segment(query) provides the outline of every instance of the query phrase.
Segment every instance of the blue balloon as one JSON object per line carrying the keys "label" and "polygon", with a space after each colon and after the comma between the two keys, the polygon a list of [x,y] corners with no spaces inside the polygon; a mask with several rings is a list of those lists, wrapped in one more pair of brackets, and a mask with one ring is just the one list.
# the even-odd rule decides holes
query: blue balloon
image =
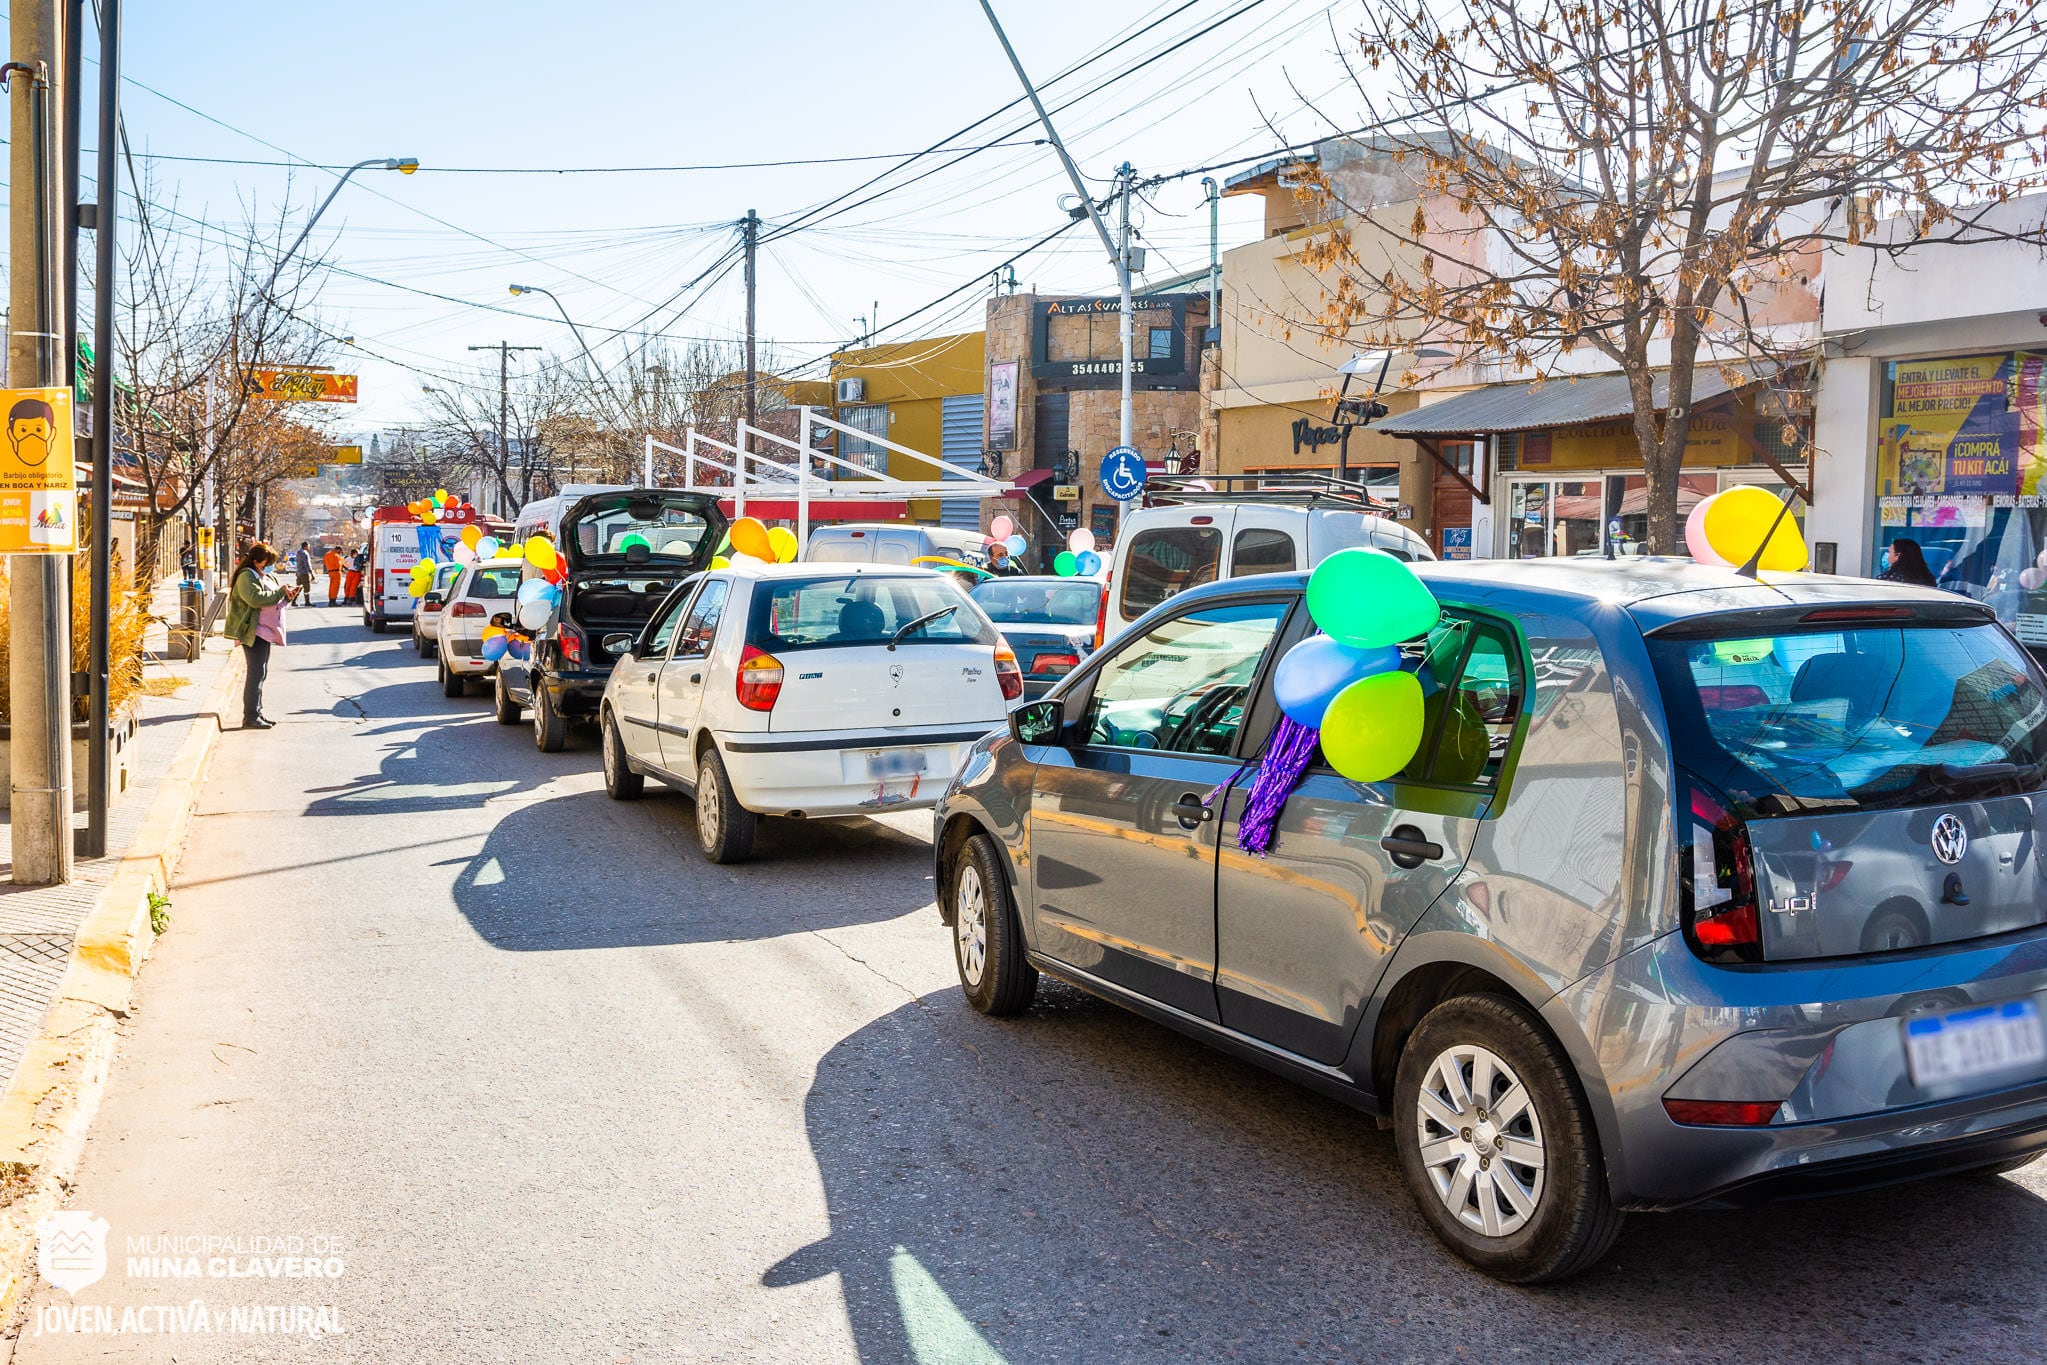
{"label": "blue balloon", "polygon": [[497,635],[481,641],[481,656],[488,661],[496,661],[504,657],[509,652],[509,641],[505,635]]}
{"label": "blue balloon", "polygon": [[1102,565],[1101,556],[1093,550],[1082,552],[1076,556],[1076,573],[1085,576],[1091,576],[1100,572]]}
{"label": "blue balloon", "polygon": [[551,586],[544,579],[534,578],[522,583],[517,592],[516,600],[521,605],[546,598]]}
{"label": "blue balloon", "polygon": [[1305,728],[1319,729],[1328,707],[1339,692],[1363,678],[1398,669],[1402,659],[1397,645],[1357,650],[1318,633],[1291,648],[1280,661],[1274,675],[1275,698],[1285,714]]}
{"label": "blue balloon", "polygon": [[1027,550],[1029,542],[1022,534],[1012,534],[1003,542],[1012,555],[1021,555]]}

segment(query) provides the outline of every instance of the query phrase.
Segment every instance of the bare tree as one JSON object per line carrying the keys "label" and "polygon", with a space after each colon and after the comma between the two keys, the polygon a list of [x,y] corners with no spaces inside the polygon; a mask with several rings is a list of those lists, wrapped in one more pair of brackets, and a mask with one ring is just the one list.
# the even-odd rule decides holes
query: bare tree
{"label": "bare tree", "polygon": [[[2040,225],[2015,228],[1997,206],[2042,185],[2047,42],[2040,11],[2022,0],[1748,0],[1652,0],[1606,7],[1579,0],[1381,0],[1366,8],[1355,73],[1374,142],[1404,166],[1410,191],[1390,201],[1318,174],[1298,193],[1327,227],[1309,249],[1309,261],[1337,278],[1313,326],[1334,338],[1363,326],[1394,345],[1424,338],[1470,363],[1536,378],[1585,367],[1571,356],[1589,347],[1627,378],[1648,488],[1650,549],[1670,553],[1678,546],[1678,483],[1700,365],[1727,369],[1730,384],[1766,379],[1795,462],[1809,459],[1814,327],[1787,327],[1781,298],[1815,280],[1828,253],[1850,247],[1896,252],[1921,244],[2043,238]],[[1876,221],[1903,215],[1915,231],[1872,236]]]}

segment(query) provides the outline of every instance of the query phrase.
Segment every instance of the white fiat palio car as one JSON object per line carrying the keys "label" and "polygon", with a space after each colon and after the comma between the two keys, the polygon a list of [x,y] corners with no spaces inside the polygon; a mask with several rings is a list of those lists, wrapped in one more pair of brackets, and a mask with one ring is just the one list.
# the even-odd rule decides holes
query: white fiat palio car
{"label": "white fiat palio car", "polygon": [[636,799],[649,775],[695,796],[700,846],[713,863],[738,862],[750,854],[760,817],[829,818],[928,808],[937,801],[972,742],[1006,721],[1008,706],[1023,696],[1023,678],[1015,657],[985,614],[945,574],[897,565],[797,563],[740,565],[699,575],[681,583],[636,636],[620,633],[600,643],[618,658],[600,704],[605,784],[613,799]]}

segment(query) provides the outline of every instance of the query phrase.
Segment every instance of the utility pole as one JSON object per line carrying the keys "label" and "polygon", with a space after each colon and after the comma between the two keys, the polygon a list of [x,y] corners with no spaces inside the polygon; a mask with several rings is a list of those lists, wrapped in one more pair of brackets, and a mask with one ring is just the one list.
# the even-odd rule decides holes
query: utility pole
{"label": "utility pole", "polygon": [[[1117,272],[1121,305],[1122,393],[1120,416],[1120,445],[1131,446],[1133,433],[1132,364],[1133,311],[1129,244],[1128,201],[1135,170],[1127,161],[1117,169],[1119,192],[1123,197],[1120,240],[1113,237],[1068,151],[1060,139],[1041,100],[994,13],[990,0],[980,0],[981,6],[1024,89],[1081,202]],[[1119,530],[1127,504],[1118,501]]]}
{"label": "utility pole", "polygon": [[[500,439],[500,488],[510,497],[509,478],[510,464],[508,431],[508,375],[509,355],[514,352],[543,350],[538,346],[515,346],[502,341],[492,345],[472,345],[467,348],[471,352],[491,350],[499,351],[501,366],[501,398],[498,431]],[[525,501],[526,484],[522,478],[521,503]]]}
{"label": "utility pole", "polygon": [[[760,219],[756,211],[750,209],[742,223],[745,256],[744,269],[746,299],[744,408],[746,425],[753,427],[757,416],[756,290],[757,284],[756,262]],[[742,449],[750,452],[750,438],[740,444]],[[744,474],[742,457],[742,480]]]}
{"label": "utility pole", "polygon": [[[62,163],[63,58],[58,0],[24,0],[11,6],[11,60],[5,69],[10,105],[10,168],[9,375],[23,387],[61,387],[69,376],[70,337],[63,334],[71,282],[62,269],[71,208],[60,192],[68,177]],[[10,769],[13,882],[29,886],[69,883],[75,854],[71,828],[69,554],[16,555],[10,566],[10,661],[8,678],[12,736]],[[106,536],[109,508],[94,508],[95,535]]]}
{"label": "utility pole", "polygon": [[1209,210],[1210,260],[1208,291],[1209,297],[1209,310],[1208,327],[1212,329],[1218,346],[1221,338],[1219,307],[1219,292],[1221,277],[1219,258],[1219,184],[1214,178],[1204,176],[1201,182],[1206,192]]}

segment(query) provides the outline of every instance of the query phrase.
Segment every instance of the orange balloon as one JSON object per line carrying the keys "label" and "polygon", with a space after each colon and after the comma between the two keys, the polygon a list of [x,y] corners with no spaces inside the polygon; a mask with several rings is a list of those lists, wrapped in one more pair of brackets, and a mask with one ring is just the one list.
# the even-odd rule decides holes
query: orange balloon
{"label": "orange balloon", "polygon": [[733,522],[730,528],[729,536],[732,549],[739,553],[749,555],[770,563],[776,562],[776,554],[766,526],[758,519],[747,515]]}
{"label": "orange balloon", "polygon": [[469,525],[461,532],[461,542],[473,550],[482,537],[482,529],[475,525]]}

